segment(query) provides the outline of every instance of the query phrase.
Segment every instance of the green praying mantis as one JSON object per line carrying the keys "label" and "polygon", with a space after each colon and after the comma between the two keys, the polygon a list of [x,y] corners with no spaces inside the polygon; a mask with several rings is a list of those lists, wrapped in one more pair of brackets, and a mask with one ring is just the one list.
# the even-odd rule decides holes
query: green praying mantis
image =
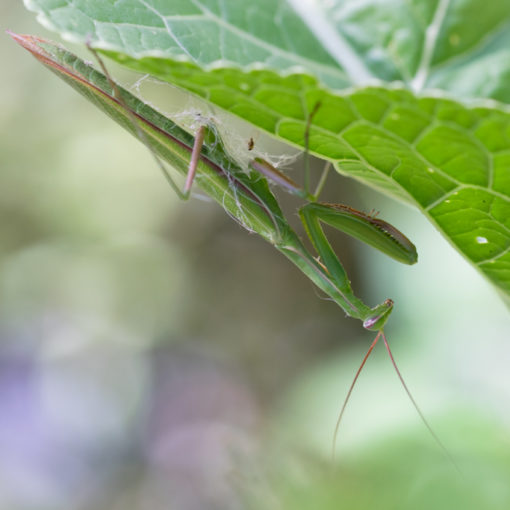
{"label": "green praying mantis", "polygon": [[[168,182],[180,198],[188,200],[194,182],[198,183],[208,194],[221,203],[228,213],[247,228],[258,233],[288,258],[351,317],[361,321],[365,329],[377,332],[355,375],[342,406],[335,428],[333,442],[333,456],[340,423],[357,380],[369,356],[378,342],[382,338],[394,368],[413,405],[437,443],[452,461],[450,455],[428,423],[409,390],[398,368],[384,332],[384,327],[393,309],[393,302],[390,298],[372,308],[355,295],[343,266],[322,229],[322,222],[366,243],[402,263],[413,264],[417,261],[417,252],[412,242],[394,226],[372,215],[363,213],[345,205],[318,202],[318,196],[327,176],[326,169],[314,194],[310,192],[308,154],[309,136],[312,119],[320,104],[316,102],[308,116],[304,132],[305,162],[305,177],[303,188],[265,160],[255,157],[249,161],[248,169],[241,168],[226,153],[214,127],[205,122],[200,125],[193,136],[113,82],[100,56],[89,46],[104,73],[104,75],[65,50],[41,39],[10,33],[12,37],[40,61],[127,129],[148,147]],[[274,196],[268,186],[267,180],[306,201],[298,211],[305,230],[318,256],[311,254],[288,224]],[[184,187],[180,189],[166,169],[162,159],[186,176]],[[252,151],[254,143],[250,138],[247,149]]]}

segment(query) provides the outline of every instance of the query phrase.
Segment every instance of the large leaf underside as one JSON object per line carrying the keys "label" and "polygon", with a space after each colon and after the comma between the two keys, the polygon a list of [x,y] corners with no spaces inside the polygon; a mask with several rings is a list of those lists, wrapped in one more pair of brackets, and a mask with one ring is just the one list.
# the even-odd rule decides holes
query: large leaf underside
{"label": "large leaf underside", "polygon": [[[28,7],[37,12],[41,21],[67,38],[91,44],[138,71],[149,73],[194,93],[294,145],[303,147],[306,118],[319,100],[321,105],[313,120],[309,146],[315,155],[334,162],[338,170],[385,192],[416,204],[457,248],[501,290],[510,296],[510,114],[505,103],[510,103],[510,2],[506,0],[471,0],[332,0],[315,2],[315,6],[304,0],[139,0],[25,0]],[[501,102],[474,106],[466,103],[476,99],[494,99]]]}

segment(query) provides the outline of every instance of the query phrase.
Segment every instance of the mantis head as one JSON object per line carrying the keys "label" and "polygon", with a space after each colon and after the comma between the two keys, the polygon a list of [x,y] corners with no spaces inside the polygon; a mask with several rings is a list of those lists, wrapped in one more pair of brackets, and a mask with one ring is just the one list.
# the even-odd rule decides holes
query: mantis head
{"label": "mantis head", "polygon": [[372,309],[372,313],[363,321],[363,327],[368,330],[379,331],[383,328],[392,311],[394,302],[390,299],[386,299],[383,303],[377,306]]}

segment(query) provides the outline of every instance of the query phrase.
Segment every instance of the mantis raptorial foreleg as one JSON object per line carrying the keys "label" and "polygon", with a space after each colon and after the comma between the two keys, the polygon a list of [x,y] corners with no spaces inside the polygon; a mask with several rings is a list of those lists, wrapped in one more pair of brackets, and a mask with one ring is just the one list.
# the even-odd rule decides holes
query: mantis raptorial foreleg
{"label": "mantis raptorial foreleg", "polygon": [[256,158],[249,163],[252,168],[291,193],[310,201],[298,211],[308,236],[319,254],[324,275],[332,281],[339,291],[337,302],[349,316],[362,320],[365,328],[372,330],[381,330],[391,311],[394,303],[389,299],[373,309],[365,305],[353,294],[349,280],[341,263],[328,241],[322,229],[321,222],[328,224],[376,248],[402,263],[413,264],[417,262],[417,252],[413,243],[402,233],[389,223],[344,205],[314,202],[317,198],[262,158]]}
{"label": "mantis raptorial foreleg", "polygon": [[413,264],[418,260],[415,245],[403,234],[391,224],[344,205],[338,204],[320,203],[316,201],[326,179],[329,168],[329,163],[319,181],[315,194],[310,194],[309,159],[310,132],[312,120],[322,104],[318,101],[311,110],[306,123],[304,136],[305,156],[305,166],[304,187],[302,187],[272,165],[261,158],[256,158],[249,163],[252,168],[280,186],[287,191],[309,201],[298,211],[308,236],[318,253],[321,261],[320,267],[325,275],[338,289],[337,302],[349,316],[362,320],[365,329],[381,331],[391,312],[394,303],[389,299],[373,309],[365,305],[353,294],[349,280],[341,263],[322,230],[321,221],[354,237],[376,248],[402,263]]}
{"label": "mantis raptorial foreleg", "polygon": [[300,215],[311,239],[313,238],[309,230],[311,224],[318,225],[319,220],[358,239],[370,245],[398,261],[407,264],[413,264],[417,262],[417,252],[413,243],[401,232],[392,225],[385,221],[342,204],[316,203],[309,203],[300,209]]}

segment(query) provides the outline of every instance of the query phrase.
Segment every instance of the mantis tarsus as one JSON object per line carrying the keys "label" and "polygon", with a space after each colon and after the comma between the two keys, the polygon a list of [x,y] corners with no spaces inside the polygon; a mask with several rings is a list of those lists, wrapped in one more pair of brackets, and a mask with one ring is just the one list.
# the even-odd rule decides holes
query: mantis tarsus
{"label": "mantis tarsus", "polygon": [[[319,107],[315,105],[306,123],[304,136],[305,154],[305,185],[304,189],[264,160],[257,158],[251,160],[250,167],[257,176],[263,175],[284,189],[301,197],[307,202],[299,212],[307,234],[319,255],[319,260],[313,257],[286,223],[275,199],[262,181],[262,188],[257,179],[251,180],[242,172],[233,172],[220,162],[207,159],[204,142],[210,129],[202,124],[198,129],[191,147],[181,140],[189,136],[180,129],[178,137],[163,127],[164,121],[159,117],[161,125],[148,120],[144,115],[132,109],[124,98],[129,97],[132,105],[134,100],[127,91],[121,90],[109,76],[101,59],[92,48],[104,73],[102,77],[88,67],[86,76],[67,64],[67,59],[75,57],[59,49],[46,50],[46,41],[10,34],[19,42],[28,49],[42,62],[86,95],[93,94],[101,103],[101,107],[110,114],[113,108],[117,113],[123,110],[125,118],[121,123],[137,136],[150,149],[163,173],[180,198],[188,198],[197,169],[203,172],[203,162],[207,160],[217,184],[223,178],[228,179],[228,186],[211,183],[211,190],[231,190],[235,200],[239,192],[248,208],[251,200],[255,205],[255,211],[250,213],[265,230],[258,231],[294,263],[352,317],[361,320],[366,329],[377,331],[377,335],[368,350],[356,374],[342,407],[335,430],[333,445],[334,449],[338,427],[355,384],[361,371],[378,340],[382,338],[394,367],[412,402],[436,441],[446,453],[451,458],[425,419],[404,382],[395,362],[383,330],[385,324],[393,308],[393,302],[389,299],[372,309],[354,295],[349,280],[341,263],[322,230],[321,221],[363,241],[401,262],[409,264],[415,263],[417,258],[415,247],[404,235],[389,223],[346,206],[320,203],[316,199],[328,171],[323,174],[315,194],[309,193],[308,144],[311,119]],[[179,165],[186,152],[189,161],[186,182],[182,192],[168,173],[159,157],[162,152],[161,140],[165,140],[174,149]],[[269,229],[257,211],[257,207],[265,214],[273,228]],[[101,83],[105,77],[112,91],[107,91]],[[242,208],[236,204],[230,208],[234,213]],[[253,148],[249,141],[247,149]],[[206,177],[212,182],[213,177]],[[174,127],[176,133],[180,128]]]}

